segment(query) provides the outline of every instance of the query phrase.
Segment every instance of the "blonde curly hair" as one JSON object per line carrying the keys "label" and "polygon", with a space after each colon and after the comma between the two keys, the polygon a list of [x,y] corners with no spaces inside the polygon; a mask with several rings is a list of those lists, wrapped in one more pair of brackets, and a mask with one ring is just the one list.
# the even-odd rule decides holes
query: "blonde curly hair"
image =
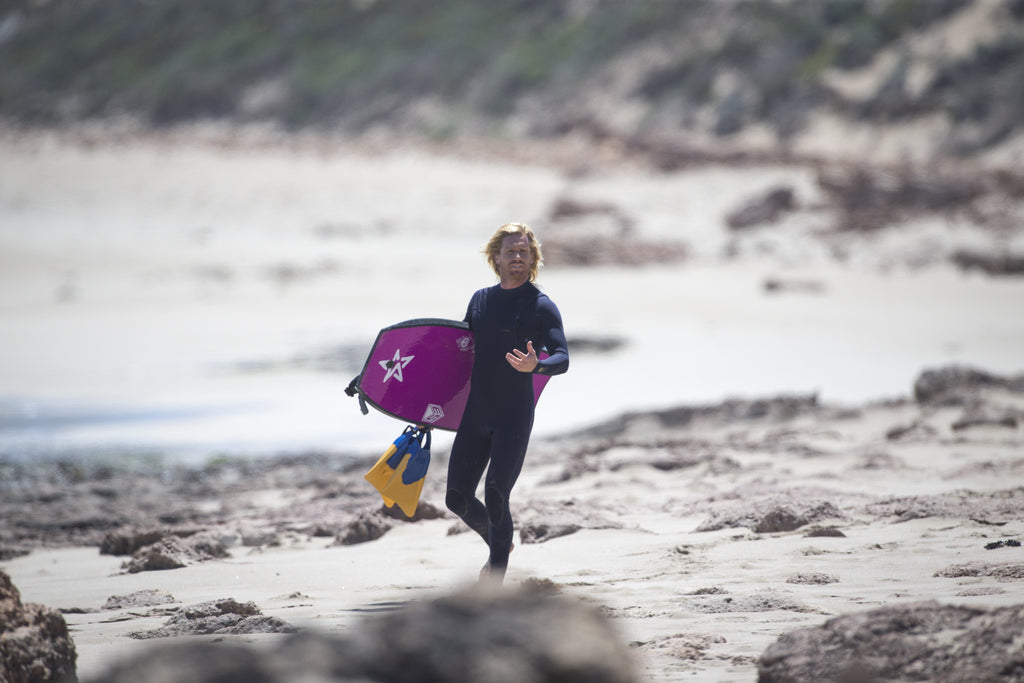
{"label": "blonde curly hair", "polygon": [[514,222],[502,225],[493,235],[482,252],[486,257],[488,262],[495,274],[501,276],[495,260],[500,253],[503,241],[508,235],[521,235],[527,238],[533,259],[530,266],[529,281],[534,283],[539,269],[543,263],[541,245],[530,227],[524,223]]}

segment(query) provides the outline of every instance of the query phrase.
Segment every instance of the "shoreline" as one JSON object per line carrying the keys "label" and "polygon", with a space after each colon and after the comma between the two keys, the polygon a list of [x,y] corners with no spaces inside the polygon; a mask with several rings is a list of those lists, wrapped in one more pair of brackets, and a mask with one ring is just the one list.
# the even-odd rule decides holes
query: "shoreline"
{"label": "shoreline", "polygon": [[[536,584],[599,609],[635,655],[643,680],[666,680],[697,672],[724,681],[751,681],[763,650],[785,633],[872,608],[910,606],[924,600],[989,609],[1015,604],[1015,585],[1024,575],[1024,557],[1014,543],[1024,536],[1024,495],[1010,483],[1023,472],[1024,414],[1024,376],[1000,378],[947,367],[919,386],[918,398],[850,409],[819,405],[811,398],[781,397],[627,414],[588,434],[535,441],[513,506],[519,536],[506,583],[510,590]],[[323,459],[231,464],[148,479],[108,473],[73,485],[30,482],[20,488],[36,529],[54,512],[53,529],[69,529],[91,518],[99,536],[129,538],[145,529],[224,545],[226,557],[202,559],[184,557],[181,569],[125,573],[130,555],[98,555],[95,546],[40,549],[2,562],[25,600],[63,609],[79,651],[82,680],[95,680],[118,658],[143,652],[151,641],[132,640],[127,633],[159,628],[180,607],[223,598],[254,602],[265,615],[312,632],[349,635],[363,619],[405,602],[427,603],[473,583],[483,547],[471,533],[457,533],[459,522],[438,506],[443,490],[443,456],[432,464],[420,506],[436,518],[411,523],[385,517],[374,489],[361,480],[362,469]],[[168,592],[176,602],[145,608],[103,609],[104,601],[145,589]],[[284,637],[254,634],[221,638],[262,648]],[[149,519],[118,516],[110,505],[148,511]],[[166,642],[196,642],[195,636],[178,636]],[[371,535],[351,543],[356,528]]]}

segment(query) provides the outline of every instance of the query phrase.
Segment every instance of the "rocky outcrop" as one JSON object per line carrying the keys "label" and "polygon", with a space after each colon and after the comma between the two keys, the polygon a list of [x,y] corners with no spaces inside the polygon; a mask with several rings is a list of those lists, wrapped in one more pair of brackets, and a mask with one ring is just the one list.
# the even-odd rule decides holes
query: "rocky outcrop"
{"label": "rocky outcrop", "polygon": [[106,533],[100,545],[100,553],[114,555],[131,555],[143,547],[154,544],[171,535],[176,535],[162,529],[140,529],[133,527],[126,527]]}
{"label": "rocky outcrop", "polygon": [[999,376],[977,369],[964,366],[954,365],[941,368],[926,370],[919,375],[914,384],[914,396],[919,405],[952,406],[966,405],[983,390],[997,388],[1019,393],[1024,392],[1024,376],[1008,377]]}
{"label": "rocky outcrop", "polygon": [[1024,681],[1024,654],[1019,645],[1024,633],[1024,604],[991,609],[944,605],[932,601],[888,607],[831,619],[819,627],[802,629],[785,634],[767,649],[758,661],[759,683],[793,683],[809,681],[856,683],[919,681]]}
{"label": "rocky outcrop", "polygon": [[1001,276],[1019,276],[1024,275],[1024,255],[1005,253],[990,254],[971,250],[958,250],[951,255],[950,260],[965,271],[978,270],[988,275]]}
{"label": "rocky outcrop", "polygon": [[775,494],[764,500],[746,500],[728,505],[719,510],[714,510],[709,517],[696,528],[698,532],[714,531],[726,528],[746,527],[757,533],[778,533],[792,531],[808,525],[832,519],[845,519],[845,514],[831,501],[803,498],[799,496],[799,492],[791,492],[787,494]]}
{"label": "rocky outcrop", "polygon": [[770,189],[765,194],[752,198],[726,216],[726,223],[731,230],[739,230],[777,221],[786,212],[793,210],[796,206],[794,189],[786,185]]}
{"label": "rocky outcrop", "polygon": [[77,653],[63,616],[56,610],[34,603],[22,604],[19,592],[7,574],[0,570],[0,681],[7,683],[67,683],[77,681],[76,667]]}
{"label": "rocky outcrop", "polygon": [[393,527],[395,522],[375,512],[363,512],[347,523],[338,533],[335,538],[335,545],[353,545],[379,539]]}
{"label": "rocky outcrop", "polygon": [[198,535],[184,539],[173,536],[164,538],[156,543],[144,547],[135,552],[132,559],[123,564],[122,568],[128,573],[174,569],[213,559],[227,557],[228,553],[218,541],[206,535]]}
{"label": "rocky outcrop", "polygon": [[111,596],[103,606],[103,610],[114,610],[147,607],[178,602],[171,594],[165,591],[153,589],[147,589],[134,592],[130,594],[121,596]]}
{"label": "rocky outcrop", "polygon": [[599,683],[630,683],[637,680],[631,653],[601,613],[583,603],[558,596],[543,596],[534,591],[484,591],[474,590],[420,603],[412,603],[393,612],[369,618],[340,637],[309,631],[296,633],[275,646],[253,649],[234,643],[195,642],[158,645],[113,666],[93,683],[134,683],[139,680],[158,680],[168,683],[210,683],[231,680],[261,681],[272,683],[299,680],[464,683],[475,681],[503,681],[513,683],[584,681]]}
{"label": "rocky outcrop", "polygon": [[295,633],[298,629],[275,617],[267,616],[252,602],[240,603],[232,598],[206,602],[179,609],[175,615],[171,617],[163,627],[147,631],[137,631],[129,634],[132,638],[145,639],[187,635],[274,633]]}

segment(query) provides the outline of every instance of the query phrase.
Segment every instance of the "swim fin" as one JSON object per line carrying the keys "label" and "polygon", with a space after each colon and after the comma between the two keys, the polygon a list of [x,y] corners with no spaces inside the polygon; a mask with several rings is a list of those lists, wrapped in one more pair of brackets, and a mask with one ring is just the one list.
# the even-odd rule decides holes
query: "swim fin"
{"label": "swim fin", "polygon": [[385,487],[409,451],[410,444],[416,440],[417,434],[416,427],[408,426],[403,432],[392,444],[363,477],[379,491],[387,507],[392,507],[396,501],[383,494]]}
{"label": "swim fin", "polygon": [[415,437],[409,445],[408,453],[403,457],[381,492],[382,497],[393,500],[408,517],[413,517],[416,511],[430,461],[430,429],[423,428],[415,430]]}

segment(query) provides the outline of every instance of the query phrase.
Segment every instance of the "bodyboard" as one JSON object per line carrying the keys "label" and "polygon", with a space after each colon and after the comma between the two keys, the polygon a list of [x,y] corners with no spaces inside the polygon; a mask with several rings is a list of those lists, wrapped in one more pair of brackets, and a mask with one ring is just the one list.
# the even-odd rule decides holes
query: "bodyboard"
{"label": "bodyboard", "polygon": [[[350,386],[368,404],[388,415],[410,423],[451,431],[457,430],[468,400],[475,347],[473,334],[466,322],[444,319],[426,318],[405,321],[386,327],[379,332],[361,371]],[[550,376],[533,375],[534,399],[538,400]],[[540,358],[548,357],[544,353],[538,352]]]}

